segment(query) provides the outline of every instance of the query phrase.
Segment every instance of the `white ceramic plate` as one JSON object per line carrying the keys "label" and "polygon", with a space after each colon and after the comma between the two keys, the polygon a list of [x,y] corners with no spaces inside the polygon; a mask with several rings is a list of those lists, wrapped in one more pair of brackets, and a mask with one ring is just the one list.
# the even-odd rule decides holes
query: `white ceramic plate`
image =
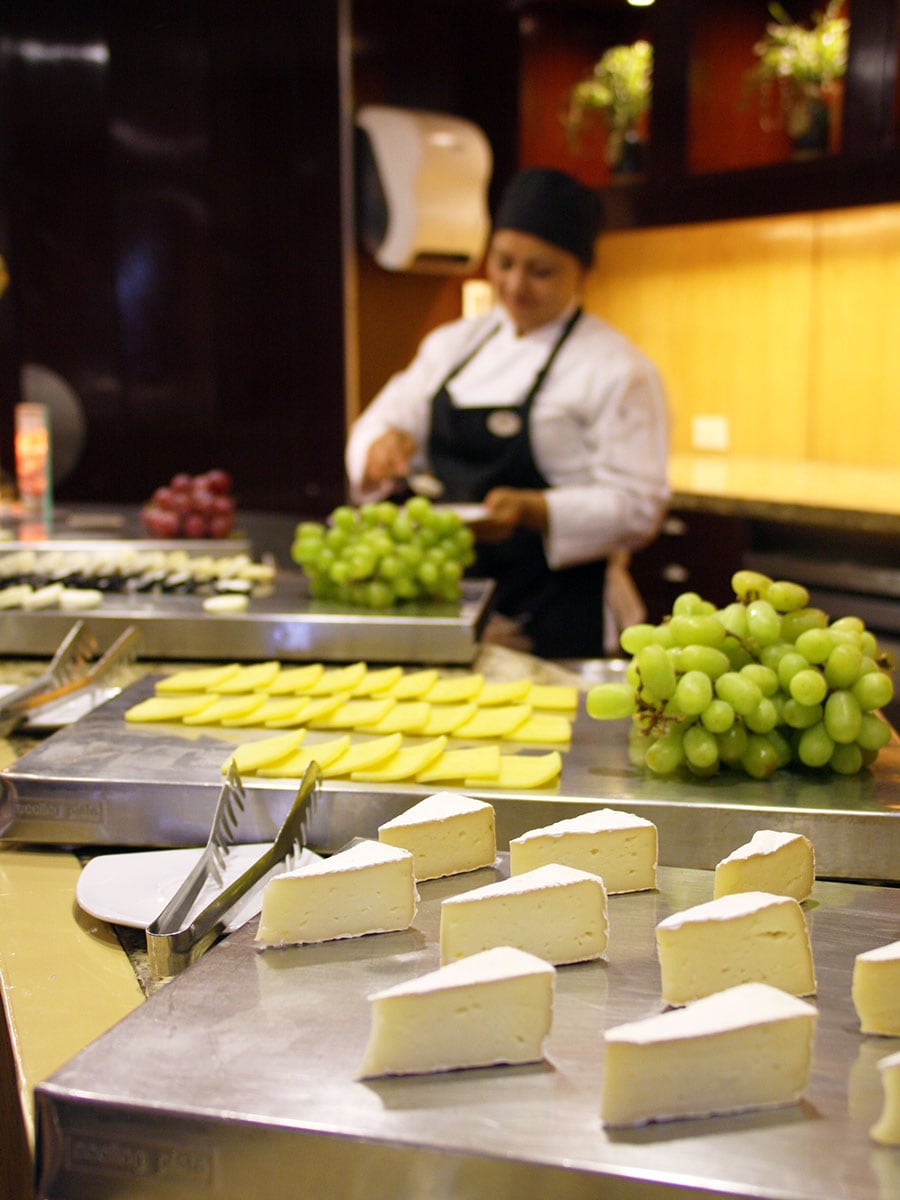
{"label": "white ceramic plate", "polygon": [[[114,924],[145,929],[162,911],[172,898],[203,852],[201,848],[188,848],[100,855],[90,860],[81,871],[76,886],[76,898],[81,908],[94,917]],[[235,845],[229,853],[224,874],[225,886],[234,880],[268,849],[271,843]],[[262,887],[237,910],[227,928],[230,932],[260,913],[262,901]],[[191,915],[201,910],[217,892],[217,885],[211,879],[203,888],[191,911]],[[317,860],[318,856],[310,850],[303,850],[300,865]],[[281,864],[272,874],[284,869]]]}
{"label": "white ceramic plate", "polygon": [[457,515],[463,523],[470,524],[484,520],[489,516],[489,511],[484,504],[470,503],[447,503],[433,505],[434,511],[449,511]]}

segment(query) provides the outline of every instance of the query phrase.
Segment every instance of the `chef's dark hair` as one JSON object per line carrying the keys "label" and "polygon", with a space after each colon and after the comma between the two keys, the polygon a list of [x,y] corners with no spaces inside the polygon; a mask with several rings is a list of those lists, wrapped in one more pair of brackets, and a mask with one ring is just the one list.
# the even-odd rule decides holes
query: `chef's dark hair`
{"label": "chef's dark hair", "polygon": [[529,234],[572,254],[587,267],[591,266],[594,253],[594,244],[603,226],[603,209],[599,194],[566,173],[555,169],[534,167],[524,169],[514,176],[503,194],[494,222],[494,231],[507,229]]}

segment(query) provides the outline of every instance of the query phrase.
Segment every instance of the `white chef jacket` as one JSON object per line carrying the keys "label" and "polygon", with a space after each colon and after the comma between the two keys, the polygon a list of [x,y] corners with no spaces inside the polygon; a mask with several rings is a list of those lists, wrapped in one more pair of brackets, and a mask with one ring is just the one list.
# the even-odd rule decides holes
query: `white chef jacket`
{"label": "white chef jacket", "polygon": [[[545,492],[550,522],[543,546],[551,570],[608,556],[613,551],[635,549],[655,535],[670,496],[667,475],[668,423],[663,385],[654,366],[625,336],[594,315],[584,313],[563,345],[534,402],[530,417],[531,454],[550,488]],[[391,427],[409,433],[420,448],[411,471],[428,470],[426,453],[433,397],[451,371],[499,324],[499,329],[451,381],[447,391],[459,407],[510,406],[522,403],[572,312],[519,337],[505,311],[499,307],[486,315],[443,324],[425,337],[411,365],[391,378],[352,426],[346,448],[346,467],[354,501],[361,503],[386,493],[365,492],[362,482],[369,445]]]}

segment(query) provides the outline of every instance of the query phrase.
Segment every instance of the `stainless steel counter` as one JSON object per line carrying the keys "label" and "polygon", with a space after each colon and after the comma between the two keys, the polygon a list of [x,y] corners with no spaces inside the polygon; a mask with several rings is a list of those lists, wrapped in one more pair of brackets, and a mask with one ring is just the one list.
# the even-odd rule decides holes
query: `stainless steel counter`
{"label": "stainless steel counter", "polygon": [[36,1088],[39,1195],[73,1200],[231,1198],[303,1196],[376,1200],[485,1200],[595,1200],[599,1196],[642,1200],[722,1196],[777,1200],[895,1200],[900,1193],[900,1153],[872,1144],[867,1133],[882,1104],[876,1060],[900,1049],[900,1039],[861,1037],[849,995],[855,953],[900,937],[900,894],[894,889],[819,882],[807,908],[817,973],[819,1019],[812,1076],[802,1103],[782,1109],[607,1132],[599,1121],[604,1029],[660,1010],[654,926],[668,914],[712,897],[710,872],[661,869],[658,891],[610,897],[610,960],[559,968],[552,1034],[543,1064],[361,1082],[353,1080],[369,1031],[368,993],[437,967],[440,900],[491,881],[506,871],[503,861],[496,868],[420,885],[422,904],[410,931],[262,953],[252,947],[256,921],[240,930]]}

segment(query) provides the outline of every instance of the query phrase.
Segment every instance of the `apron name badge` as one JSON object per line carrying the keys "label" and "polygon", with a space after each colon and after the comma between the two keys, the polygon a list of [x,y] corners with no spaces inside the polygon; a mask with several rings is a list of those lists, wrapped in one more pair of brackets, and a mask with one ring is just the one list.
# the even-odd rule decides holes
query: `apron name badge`
{"label": "apron name badge", "polygon": [[515,437],[522,428],[522,419],[518,412],[508,409],[499,409],[491,412],[487,418],[486,425],[490,433],[497,437],[504,438]]}

